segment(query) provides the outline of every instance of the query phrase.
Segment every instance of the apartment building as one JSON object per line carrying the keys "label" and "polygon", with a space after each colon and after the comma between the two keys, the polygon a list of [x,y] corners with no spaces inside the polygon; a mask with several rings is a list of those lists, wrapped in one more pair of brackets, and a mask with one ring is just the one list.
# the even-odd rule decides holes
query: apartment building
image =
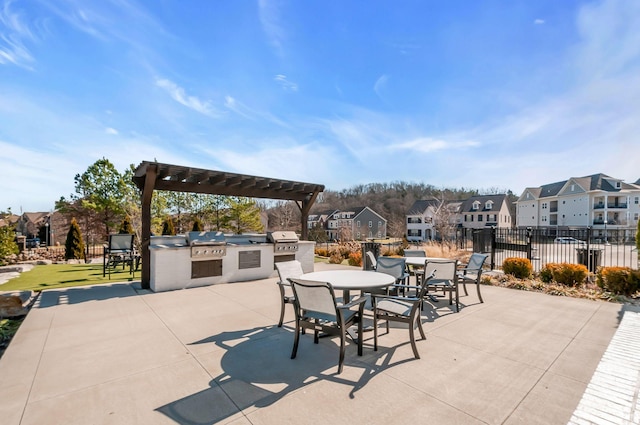
{"label": "apartment building", "polygon": [[514,218],[512,214],[511,202],[506,194],[499,194],[495,195],[484,195],[474,196],[462,202],[458,214],[460,227],[476,229],[489,227],[506,228],[515,227]]}
{"label": "apartment building", "polygon": [[601,173],[583,177],[572,177],[567,180],[525,189],[517,202],[516,224],[519,228],[534,227],[567,228],[592,226],[595,237],[606,236],[607,230],[625,229],[625,238],[631,238],[635,232],[640,213],[640,180],[634,183],[626,183],[619,179]]}
{"label": "apartment building", "polygon": [[437,212],[440,202],[434,198],[435,199],[423,200],[416,200],[407,213],[406,218],[406,229],[407,240],[413,242],[419,242],[433,239],[436,237],[434,225]]}

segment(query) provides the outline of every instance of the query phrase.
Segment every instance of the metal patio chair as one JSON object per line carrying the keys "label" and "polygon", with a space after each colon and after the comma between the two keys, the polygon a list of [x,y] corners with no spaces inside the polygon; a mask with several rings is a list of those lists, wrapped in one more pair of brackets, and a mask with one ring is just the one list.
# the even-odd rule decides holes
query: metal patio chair
{"label": "metal patio chair", "polygon": [[432,288],[442,290],[444,294],[449,293],[449,304],[453,305],[453,297],[455,294],[456,312],[459,312],[459,297],[457,273],[458,264],[458,260],[438,259],[440,260],[427,260],[425,266],[425,276],[433,275],[426,286],[426,290],[423,299],[427,297],[432,301],[437,302],[437,298],[433,297],[428,291]]}
{"label": "metal patio chair", "polygon": [[108,243],[103,247],[103,277],[105,277],[108,272],[110,280],[112,271],[121,264],[124,270],[127,264],[130,268],[130,274],[134,274],[134,261],[136,261],[136,256],[134,252],[134,234],[111,234],[108,239]]}
{"label": "metal patio chair", "polygon": [[466,284],[468,283],[476,285],[477,293],[480,302],[483,303],[483,299],[481,295],[480,286],[481,278],[485,261],[489,256],[485,254],[473,253],[470,258],[468,263],[460,265],[460,267],[457,272],[457,278],[459,282],[463,284],[463,288],[465,292],[465,295],[468,295]]}
{"label": "metal patio chair", "polygon": [[[291,278],[289,280],[291,284],[295,298],[296,327],[291,360],[296,358],[301,331],[305,329],[314,330],[314,343],[318,344],[320,332],[329,335],[340,336],[340,348],[338,370],[338,374],[342,372],[344,359],[346,337],[348,328],[357,324],[358,334],[357,342],[358,350],[358,356],[362,356],[362,316],[366,298],[360,297],[346,304],[337,305],[334,290],[330,283]],[[357,307],[356,311],[351,309]]]}
{"label": "metal patio chair", "polygon": [[292,290],[291,285],[288,279],[291,278],[298,278],[304,274],[301,263],[297,260],[292,261],[288,261],[275,263],[276,268],[279,276],[279,280],[277,283],[280,291],[281,309],[278,327],[282,327],[285,311],[285,305],[288,304],[295,305],[295,297]]}
{"label": "metal patio chair", "polygon": [[395,296],[379,294],[370,294],[374,300],[373,320],[374,318],[374,351],[377,351],[378,333],[378,320],[385,320],[387,333],[389,333],[389,321],[408,324],[410,342],[416,359],[420,359],[415,340],[414,328],[417,326],[422,339],[426,339],[421,320],[420,315],[421,306],[429,284],[434,275],[432,274],[423,279],[420,286],[409,286],[409,288],[416,289],[416,296]]}
{"label": "metal patio chair", "polygon": [[[408,265],[407,269],[409,274],[415,276],[416,280],[416,285],[419,285],[424,275],[424,266],[416,266]],[[420,258],[424,257],[426,261],[426,252],[423,250],[418,249],[414,250],[404,250],[404,256],[407,257],[420,257]]]}

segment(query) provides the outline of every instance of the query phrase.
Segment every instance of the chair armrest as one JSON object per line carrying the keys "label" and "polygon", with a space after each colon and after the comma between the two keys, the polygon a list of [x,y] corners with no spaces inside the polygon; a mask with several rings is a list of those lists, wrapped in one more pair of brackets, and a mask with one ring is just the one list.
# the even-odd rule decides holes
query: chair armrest
{"label": "chair armrest", "polygon": [[346,304],[344,304],[337,307],[340,309],[349,309],[360,304],[363,304],[367,301],[366,297],[359,297],[355,299]]}
{"label": "chair armrest", "polygon": [[420,298],[413,297],[409,297],[395,296],[380,294],[371,294],[371,297],[374,298],[378,299],[379,298],[395,300],[402,301],[407,301],[412,302],[420,300],[418,299]]}

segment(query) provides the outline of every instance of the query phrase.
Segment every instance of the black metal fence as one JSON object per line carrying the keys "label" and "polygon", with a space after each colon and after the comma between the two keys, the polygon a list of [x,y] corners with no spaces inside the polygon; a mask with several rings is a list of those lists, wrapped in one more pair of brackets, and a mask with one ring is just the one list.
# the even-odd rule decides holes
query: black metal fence
{"label": "black metal fence", "polygon": [[616,229],[608,230],[605,238],[598,231],[597,235],[590,227],[566,229],[533,228],[521,229],[499,228],[473,229],[459,229],[456,242],[460,248],[490,254],[491,269],[500,268],[504,259],[510,257],[522,257],[530,259],[537,273],[548,263],[565,263],[584,264],[590,271],[595,272],[599,266],[617,266],[638,269],[638,254],[635,244],[635,229]]}

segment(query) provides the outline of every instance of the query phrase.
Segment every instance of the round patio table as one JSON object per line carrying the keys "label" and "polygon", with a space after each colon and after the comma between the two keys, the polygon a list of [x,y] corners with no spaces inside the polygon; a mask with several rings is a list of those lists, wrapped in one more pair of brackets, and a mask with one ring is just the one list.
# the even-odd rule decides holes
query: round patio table
{"label": "round patio table", "polygon": [[357,290],[366,291],[372,289],[383,288],[395,283],[395,278],[390,275],[373,271],[353,270],[328,270],[303,274],[300,278],[308,280],[327,282],[331,284],[333,288],[343,291],[343,298],[347,303],[350,299],[350,290]]}

